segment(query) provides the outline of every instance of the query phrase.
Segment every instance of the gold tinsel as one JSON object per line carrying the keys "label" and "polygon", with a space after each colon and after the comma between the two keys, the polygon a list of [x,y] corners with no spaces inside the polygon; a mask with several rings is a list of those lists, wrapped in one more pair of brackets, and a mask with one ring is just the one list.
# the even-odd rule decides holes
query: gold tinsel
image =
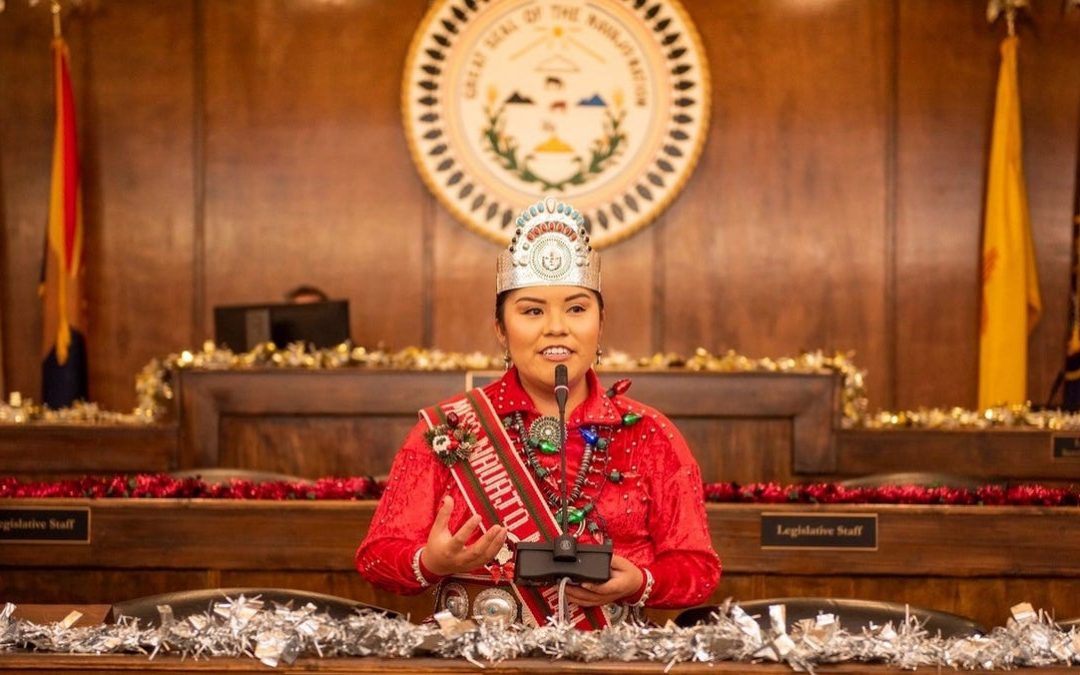
{"label": "gold tinsel", "polygon": [[[14,395],[7,405],[0,403],[0,424],[147,424],[159,421],[173,397],[172,372],[187,369],[214,370],[246,370],[272,368],[317,370],[321,369],[360,368],[423,371],[502,370],[502,357],[478,352],[462,353],[410,347],[397,351],[356,347],[346,342],[333,348],[310,350],[299,343],[280,350],[270,342],[240,354],[206,341],[201,350],[186,350],[148,363],[136,377],[138,405],[131,414],[102,411],[96,405],[83,403],[55,412]],[[739,373],[760,372],[807,374],[837,374],[843,379],[843,428],[884,429],[951,429],[1027,428],[1053,430],[1080,429],[1080,415],[1054,411],[1033,411],[1029,405],[997,407],[978,412],[961,408],[869,413],[864,383],[865,373],[854,365],[851,353],[826,354],[820,350],[782,358],[753,358],[731,351],[716,355],[700,347],[689,357],[670,352],[635,358],[618,351],[606,354],[598,368],[609,371],[632,370],[680,370]]]}
{"label": "gold tinsel", "polygon": [[0,402],[0,424],[34,424],[73,425],[130,425],[152,423],[154,419],[140,416],[137,412],[130,414],[102,410],[96,404],[79,401],[69,407],[57,410],[36,404],[31,400],[20,397],[17,393],[13,393],[10,400],[6,403]]}

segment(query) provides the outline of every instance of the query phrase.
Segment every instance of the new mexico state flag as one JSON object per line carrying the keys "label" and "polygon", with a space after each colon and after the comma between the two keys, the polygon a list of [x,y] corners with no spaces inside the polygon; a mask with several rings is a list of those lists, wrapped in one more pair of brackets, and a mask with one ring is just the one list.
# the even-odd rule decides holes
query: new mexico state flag
{"label": "new mexico state flag", "polygon": [[1028,335],[1039,319],[1042,307],[1032,240],[1022,160],[1021,122],[1017,70],[1017,37],[1009,36],[1001,44],[1001,62],[997,89],[987,183],[982,252],[982,293],[978,403],[981,409],[998,404],[1022,403],[1026,400],[1027,350]]}

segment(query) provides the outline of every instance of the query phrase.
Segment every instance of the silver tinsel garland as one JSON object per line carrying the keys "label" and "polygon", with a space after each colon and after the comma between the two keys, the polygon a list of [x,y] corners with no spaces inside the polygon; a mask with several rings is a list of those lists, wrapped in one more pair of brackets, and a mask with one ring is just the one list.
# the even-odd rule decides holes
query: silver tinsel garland
{"label": "silver tinsel garland", "polygon": [[567,625],[552,624],[538,628],[455,620],[444,613],[437,624],[417,625],[368,610],[338,620],[310,605],[294,608],[242,597],[214,604],[207,612],[176,620],[168,606],[159,607],[161,626],[145,628],[126,616],[116,624],[76,628],[77,612],[64,621],[44,626],[13,618],[15,606],[9,603],[0,612],[0,651],[32,650],[36,652],[83,654],[170,654],[188,658],[229,657],[255,658],[267,665],[291,664],[299,657],[370,656],[392,658],[434,656],[465,659],[478,665],[528,657],[586,661],[644,661],[666,663],[729,661],[786,663],[797,671],[811,671],[815,665],[848,662],[875,662],[906,669],[925,667],[998,670],[1018,667],[1080,664],[1080,631],[1063,631],[1046,615],[1019,604],[1005,627],[997,627],[987,636],[945,639],[928,633],[913,616],[898,625],[868,626],[855,633],[846,631],[831,614],[796,623],[788,633],[782,604],[770,608],[770,629],[762,631],[757,622],[729,600],[706,624],[683,628],[670,624],[654,627],[628,623],[593,632],[581,632]]}

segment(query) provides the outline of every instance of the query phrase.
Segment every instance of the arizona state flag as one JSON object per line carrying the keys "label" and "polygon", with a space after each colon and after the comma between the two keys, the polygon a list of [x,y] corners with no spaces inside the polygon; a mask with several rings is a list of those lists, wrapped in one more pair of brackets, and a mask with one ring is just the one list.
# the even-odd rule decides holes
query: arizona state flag
{"label": "arizona state flag", "polygon": [[82,266],[83,230],[74,102],[70,78],[68,48],[62,37],[55,37],[52,44],[55,96],[55,125],[49,210],[43,264],[41,294],[43,299],[44,353],[42,372],[42,401],[52,408],[66,407],[76,400],[88,398],[87,360],[85,339],[78,327],[84,326],[80,279]]}
{"label": "arizona state flag", "polygon": [[978,403],[981,409],[998,404],[1023,403],[1026,399],[1027,349],[1028,335],[1040,317],[1042,306],[1032,240],[1022,158],[1021,123],[1017,68],[1017,38],[1009,35],[1001,43],[1001,61],[997,88],[987,184],[982,252],[982,293]]}

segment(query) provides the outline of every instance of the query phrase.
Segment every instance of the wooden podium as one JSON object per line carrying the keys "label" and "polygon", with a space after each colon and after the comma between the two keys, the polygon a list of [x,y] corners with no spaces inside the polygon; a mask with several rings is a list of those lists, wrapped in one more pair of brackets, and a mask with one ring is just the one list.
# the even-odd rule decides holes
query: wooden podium
{"label": "wooden podium", "polygon": [[[151,473],[211,467],[243,468],[306,477],[386,474],[419,409],[499,376],[498,372],[430,371],[347,368],[332,370],[272,369],[232,370],[179,370],[174,373],[175,404],[157,424],[141,426],[0,425],[0,468],[7,474],[44,480],[107,473]],[[1067,484],[1080,480],[1080,433],[1015,428],[980,431],[842,429],[841,385],[839,374],[743,373],[641,370],[600,372],[605,387],[625,376],[633,381],[629,395],[667,414],[680,429],[699,462],[705,482],[780,482],[834,481],[873,473],[931,471],[990,479]]]}
{"label": "wooden podium", "polygon": [[[326,371],[280,370],[254,371],[182,371],[178,372],[179,430],[177,468],[225,466],[265,470],[306,477],[385,474],[420,409],[502,375],[488,372],[420,372],[343,369]],[[801,473],[829,474],[835,467],[833,445],[840,414],[840,379],[833,375],[754,373],[705,373],[674,371],[603,372],[600,380],[607,386],[624,376],[633,379],[629,395],[665,413],[677,424],[695,453],[706,481],[789,481]]]}

